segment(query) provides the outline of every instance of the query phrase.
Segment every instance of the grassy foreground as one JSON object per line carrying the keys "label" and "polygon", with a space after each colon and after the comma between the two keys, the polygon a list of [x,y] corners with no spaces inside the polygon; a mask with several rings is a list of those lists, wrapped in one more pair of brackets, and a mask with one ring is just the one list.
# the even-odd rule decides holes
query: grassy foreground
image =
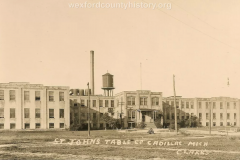
{"label": "grassy foreground", "polygon": [[240,137],[236,136],[232,137],[221,136],[193,135],[181,134],[177,135],[171,132],[155,134],[140,133],[134,132],[120,132],[113,130],[109,130],[107,131],[91,131],[91,136],[89,139],[86,131],[4,131],[0,132],[0,159],[185,159],[225,159],[239,159],[240,155]]}

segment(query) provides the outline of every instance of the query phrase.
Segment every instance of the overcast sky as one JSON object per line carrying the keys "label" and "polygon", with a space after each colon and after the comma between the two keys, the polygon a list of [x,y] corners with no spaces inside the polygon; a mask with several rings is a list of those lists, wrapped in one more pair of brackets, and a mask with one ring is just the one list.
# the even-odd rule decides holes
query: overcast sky
{"label": "overcast sky", "polygon": [[[67,86],[86,89],[90,78],[90,50],[95,50],[95,94],[102,94],[102,75],[108,72],[114,75],[115,94],[122,91],[133,91],[141,89],[140,76],[140,63],[142,63],[142,89],[154,91],[163,92],[163,96],[173,96],[173,73],[176,77],[176,89],[177,95],[185,97],[205,97],[228,96],[240,98],[240,9],[240,1],[232,0],[219,1],[215,0],[136,0],[130,2],[166,3],[171,3],[171,9],[163,8],[154,9],[132,8],[70,8],[69,4],[82,3],[86,0],[26,0],[22,1],[16,0],[0,0],[0,83],[17,82],[27,82],[48,85]],[[113,2],[112,0],[89,0],[88,3],[102,3]],[[116,0],[115,3],[128,3],[128,0]],[[227,88],[228,77],[230,84]]]}

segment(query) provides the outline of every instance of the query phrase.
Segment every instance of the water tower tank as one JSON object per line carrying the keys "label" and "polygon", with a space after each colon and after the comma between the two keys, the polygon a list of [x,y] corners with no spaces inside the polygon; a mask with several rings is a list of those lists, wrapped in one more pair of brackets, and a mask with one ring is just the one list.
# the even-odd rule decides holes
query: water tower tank
{"label": "water tower tank", "polygon": [[113,75],[112,75],[108,73],[107,73],[103,75],[102,74],[103,87],[101,88],[110,88],[108,89],[113,88],[114,88],[113,81]]}
{"label": "water tower tank", "polygon": [[102,76],[103,85],[102,89],[104,90],[104,95],[107,96],[113,96],[113,89],[116,89],[114,88],[113,79],[113,75],[112,75],[108,73],[107,73],[103,75]]}

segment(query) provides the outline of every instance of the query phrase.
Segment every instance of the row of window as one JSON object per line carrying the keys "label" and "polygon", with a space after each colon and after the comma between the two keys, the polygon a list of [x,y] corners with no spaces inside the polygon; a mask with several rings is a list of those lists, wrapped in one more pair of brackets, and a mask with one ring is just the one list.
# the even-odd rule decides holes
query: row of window
{"label": "row of window", "polygon": [[[96,100],[92,100],[90,100],[90,104],[91,106],[91,101],[92,101],[92,107],[96,107]],[[103,107],[103,100],[99,100],[99,107]],[[105,100],[105,107],[109,107],[109,100]],[[114,100],[110,100],[110,107],[114,107]],[[81,106],[85,106],[85,101],[83,98],[81,101]],[[78,106],[77,99],[74,99],[74,106]],[[88,107],[88,102],[89,102],[87,99],[87,105]]]}
{"label": "row of window", "polygon": [[[16,100],[16,94],[15,90],[10,90],[9,92],[11,102],[12,101]],[[24,99],[25,101],[29,101],[30,99],[30,91],[24,91]],[[41,96],[40,91],[35,91],[35,101],[39,101],[41,100]],[[49,91],[49,101],[54,101],[54,91]],[[59,92],[59,101],[64,101],[64,92]],[[0,90],[0,100],[4,100],[4,90]]]}
{"label": "row of window", "polygon": [[[206,109],[209,109],[210,103],[211,102],[205,102]],[[198,105],[199,109],[202,109],[202,102],[198,102]],[[224,109],[223,104],[223,102],[220,102],[220,109]],[[213,104],[213,109],[216,109],[216,102],[211,103]],[[227,102],[227,109],[230,109],[230,102]],[[233,102],[233,106],[235,110],[236,108],[236,102]]]}
{"label": "row of window", "polygon": [[[212,119],[216,119],[216,113],[213,113],[212,115]],[[227,119],[231,119],[231,114],[229,113],[227,113]],[[202,117],[202,113],[199,113],[199,118],[201,121]],[[186,119],[189,119],[189,113],[186,113]],[[206,113],[206,119],[209,119],[209,113]],[[220,113],[220,119],[223,119],[223,113]],[[237,115],[235,112],[233,118],[236,119],[237,119]],[[174,114],[173,112],[171,118],[174,119],[175,112]],[[170,115],[169,117],[170,114],[167,114],[167,119],[170,119]],[[179,113],[177,113],[177,119],[181,118],[179,117]],[[192,114],[191,112],[191,117],[194,116],[193,112]],[[185,116],[182,116],[182,119],[185,119]]]}
{"label": "row of window", "polygon": [[[189,105],[191,109],[194,109],[194,103],[192,102],[185,102],[187,103],[181,102],[181,108],[185,108],[185,103],[186,105],[187,110],[189,107]],[[211,104],[211,102],[205,102],[206,109],[209,109],[209,107]],[[174,106],[174,101],[167,101],[166,103],[172,106]],[[204,102],[198,102],[198,105],[199,109],[202,109],[202,103]],[[212,102],[213,108],[214,109],[216,109],[216,102]],[[223,102],[220,102],[220,109],[223,109]],[[227,109],[230,109],[230,102],[227,102]],[[233,102],[233,106],[235,110],[236,108],[236,102]],[[176,105],[178,109],[179,107],[179,103],[177,100]]]}
{"label": "row of window", "polygon": [[[216,113],[213,113],[212,116],[213,119],[216,119]],[[227,119],[231,119],[230,113],[227,113]],[[202,119],[202,113],[199,113],[199,119]],[[206,113],[206,119],[209,119],[209,113]],[[223,119],[223,113],[220,113],[220,119]],[[234,114],[234,119],[238,118],[237,117],[237,115],[235,112]]]}
{"label": "row of window", "polygon": [[[16,124],[14,123],[10,123],[10,129],[16,129]],[[30,129],[30,123],[25,123],[24,125],[24,129]],[[37,129],[41,128],[41,123],[35,123],[35,128]],[[49,128],[54,128],[54,123],[49,123]],[[4,129],[4,123],[0,123],[0,129]],[[60,128],[64,128],[64,123],[61,123],[59,124]]]}
{"label": "row of window", "polygon": [[[24,108],[24,118],[30,118],[30,109],[28,108]],[[10,118],[14,118],[16,117],[15,108],[10,108]],[[41,116],[40,109],[35,109],[35,118],[41,118]],[[49,109],[49,118],[54,118],[54,109]],[[64,118],[64,109],[59,109],[59,118]],[[0,118],[4,118],[4,108],[0,108]]]}
{"label": "row of window", "polygon": [[[135,101],[135,97],[127,97],[127,105],[135,105],[136,104]],[[148,98],[146,97],[140,97],[140,105],[147,105],[147,102]],[[152,105],[159,105],[159,98],[157,97],[153,97],[152,100]]]}
{"label": "row of window", "polygon": [[[227,126],[233,126],[231,125],[236,126],[237,124],[235,121],[233,124],[229,122],[227,122]],[[216,126],[218,124],[215,122],[213,122],[213,126]],[[209,122],[206,122],[206,126],[209,126]],[[223,126],[223,122],[220,122],[220,126]]]}
{"label": "row of window", "polygon": [[[189,107],[192,109],[194,109],[194,103],[192,102],[185,102],[187,103],[181,102],[181,108],[185,108],[185,104],[186,104],[186,108],[189,109]],[[166,101],[166,103],[172,106],[174,106],[174,101]],[[177,108],[179,108],[179,103],[177,100],[176,103]]]}

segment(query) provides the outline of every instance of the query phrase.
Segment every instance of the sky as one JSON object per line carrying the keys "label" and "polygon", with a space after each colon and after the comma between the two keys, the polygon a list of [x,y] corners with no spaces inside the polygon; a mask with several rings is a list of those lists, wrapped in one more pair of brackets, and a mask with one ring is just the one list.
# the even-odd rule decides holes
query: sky
{"label": "sky", "polygon": [[187,98],[196,97],[213,97],[224,96],[240,98],[240,70],[240,1],[232,0],[139,0],[132,1],[126,0],[115,0],[116,3],[142,3],[171,4],[171,9],[166,8],[99,8],[95,7],[89,8],[69,7],[73,4],[92,3],[112,3],[112,0],[41,0],[37,1],[27,0],[20,1],[16,0],[0,0],[0,83],[15,82],[29,82],[33,84],[39,84],[59,86],[67,86],[74,88],[86,89],[90,78],[90,49],[95,51],[95,94],[103,94],[102,85],[102,75],[108,72],[114,75],[115,94],[123,91],[148,90],[155,92],[162,92],[164,97],[173,95],[173,75],[175,75],[176,94]]}

